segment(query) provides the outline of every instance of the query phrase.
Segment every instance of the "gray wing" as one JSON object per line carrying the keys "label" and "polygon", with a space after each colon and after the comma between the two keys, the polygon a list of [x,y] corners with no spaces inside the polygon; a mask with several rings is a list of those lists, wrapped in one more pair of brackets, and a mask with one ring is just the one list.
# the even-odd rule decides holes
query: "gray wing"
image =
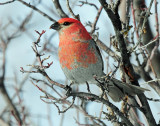
{"label": "gray wing", "polygon": [[125,83],[114,78],[113,78],[109,81],[112,81],[115,86],[120,87],[123,91],[123,92],[128,94],[131,95],[139,94],[144,92],[145,91],[150,91],[150,90],[137,86],[131,84]]}
{"label": "gray wing", "polygon": [[126,94],[131,96],[135,96],[134,95],[143,93],[145,91],[150,91],[150,90],[137,86],[125,83],[114,78],[113,78],[107,82],[106,85],[106,86],[108,90],[108,94],[112,99],[113,101],[118,102],[122,100],[125,95]]}
{"label": "gray wing", "polygon": [[95,47],[99,56],[100,56],[100,59],[102,63],[102,72],[104,69],[104,65],[101,53],[99,48],[93,38],[91,41],[91,42]]}

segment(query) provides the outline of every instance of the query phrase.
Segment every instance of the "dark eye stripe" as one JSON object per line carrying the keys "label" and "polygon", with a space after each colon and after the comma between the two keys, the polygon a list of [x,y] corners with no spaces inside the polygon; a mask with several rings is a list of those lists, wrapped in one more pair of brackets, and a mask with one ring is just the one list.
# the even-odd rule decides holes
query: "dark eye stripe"
{"label": "dark eye stripe", "polygon": [[71,24],[70,22],[64,22],[63,25],[67,26]]}

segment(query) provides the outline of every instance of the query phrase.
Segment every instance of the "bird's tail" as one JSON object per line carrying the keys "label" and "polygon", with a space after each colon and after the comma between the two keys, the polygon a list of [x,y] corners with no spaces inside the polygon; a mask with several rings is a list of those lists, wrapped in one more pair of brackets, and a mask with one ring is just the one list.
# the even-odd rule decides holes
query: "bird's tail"
{"label": "bird's tail", "polygon": [[[109,78],[105,81],[103,80],[105,83],[105,85],[104,85],[106,88],[108,92],[108,94],[112,99],[113,101],[117,102],[123,99],[123,98],[126,94],[129,95],[134,96],[134,95],[143,93],[145,91],[151,91],[149,90],[148,89],[137,86],[123,82],[114,78]],[[103,79],[108,77],[105,76],[104,78],[102,77]]]}

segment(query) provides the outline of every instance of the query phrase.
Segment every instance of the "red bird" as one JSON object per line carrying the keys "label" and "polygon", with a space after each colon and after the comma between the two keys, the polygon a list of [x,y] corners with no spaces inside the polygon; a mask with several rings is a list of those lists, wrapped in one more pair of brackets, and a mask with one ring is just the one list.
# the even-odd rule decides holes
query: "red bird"
{"label": "red bird", "polygon": [[[95,42],[85,28],[81,23],[81,22],[75,19],[69,18],[62,18],[57,22],[51,25],[50,28],[57,30],[59,33],[59,41],[60,39],[59,45],[58,54],[61,67],[64,73],[67,78],[68,79],[72,81],[72,83],[78,84],[87,83],[85,82],[92,83],[97,83],[94,78],[93,76],[95,75],[99,77],[101,77],[105,75],[103,72],[103,62],[102,57],[98,48]],[[135,94],[142,93],[146,90],[145,89],[140,87],[124,83],[120,81],[113,78],[111,80],[110,79],[106,85],[106,86],[108,90],[108,94],[112,99],[114,101],[119,101],[127,94],[131,95]]]}

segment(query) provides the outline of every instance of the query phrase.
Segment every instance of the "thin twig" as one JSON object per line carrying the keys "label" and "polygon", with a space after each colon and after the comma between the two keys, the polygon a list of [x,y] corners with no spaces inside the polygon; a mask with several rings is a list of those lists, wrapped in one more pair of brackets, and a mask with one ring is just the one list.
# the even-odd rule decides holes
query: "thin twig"
{"label": "thin twig", "polygon": [[30,4],[29,4],[26,2],[22,0],[16,0],[18,1],[30,8],[31,8],[39,13],[50,20],[51,21],[56,22],[56,20],[55,20],[51,17],[45,13],[41,11],[41,10]]}
{"label": "thin twig", "polygon": [[[117,40],[119,45],[121,55],[123,66],[123,68],[125,72],[129,77],[129,81],[133,84],[135,85],[139,85],[138,81],[136,80],[135,73],[133,69],[133,66],[131,65],[130,58],[129,59],[130,55],[128,52],[125,41],[124,42],[124,38],[120,31],[122,30],[120,18],[118,12],[118,6],[114,13],[113,13],[112,9],[108,8],[108,2],[107,4],[105,0],[99,0],[99,1],[104,8],[104,9],[108,15],[113,24],[116,35]],[[149,125],[156,125],[156,122],[151,111],[150,107],[146,98],[144,94],[142,93],[143,94],[139,94],[138,96],[144,108],[143,112],[146,117],[148,121]],[[148,10],[150,10],[149,8]]]}
{"label": "thin twig", "polygon": [[143,49],[147,47],[153,43],[158,42],[156,41],[160,39],[160,36],[157,36],[156,38],[145,45],[135,49],[134,51],[136,51],[140,49]]}
{"label": "thin twig", "polygon": [[90,33],[93,34],[95,32],[96,26],[97,23],[103,8],[102,6],[101,6],[98,11],[97,14],[97,15],[93,24],[92,23],[92,27]]}
{"label": "thin twig", "polygon": [[88,98],[93,99],[95,99],[95,101],[98,101],[102,103],[107,105],[107,106],[111,107],[114,112],[128,125],[126,126],[133,126],[133,124],[129,121],[127,117],[124,116],[122,112],[120,112],[118,108],[114,105],[108,101],[104,99],[101,97],[97,96],[93,94],[86,93],[82,92],[78,92],[74,93],[70,93],[69,96],[72,96],[82,98],[88,100]]}
{"label": "thin twig", "polygon": [[11,110],[11,113],[17,122],[18,124],[18,126],[22,126],[21,123],[17,117],[13,110]]}
{"label": "thin twig", "polygon": [[160,81],[160,79],[153,79],[155,80],[151,80],[140,84],[141,85],[148,84],[148,83]]}
{"label": "thin twig", "polygon": [[79,15],[75,15],[71,8],[69,4],[69,0],[66,0],[67,4],[67,7],[72,16],[76,19],[80,21],[80,19]]}
{"label": "thin twig", "polygon": [[78,6],[80,6],[80,7],[84,5],[85,4],[87,4],[96,8],[97,11],[98,9],[98,8],[95,4],[91,3],[90,4],[87,0],[85,1],[78,1],[82,4]]}
{"label": "thin twig", "polygon": [[59,0],[52,0],[56,9],[58,14],[59,14],[61,18],[65,18],[69,16],[63,11],[63,9],[61,7],[60,2],[59,4]]}
{"label": "thin twig", "polygon": [[160,99],[147,98],[147,100],[156,102],[160,102]]}
{"label": "thin twig", "polygon": [[140,35],[138,41],[135,46],[134,48],[133,46],[133,50],[135,50],[140,43],[141,42],[142,34],[144,34],[144,29],[148,18],[150,14],[150,9],[151,11],[152,4],[154,0],[151,0],[149,7],[147,10],[147,11],[144,17],[143,22],[141,29]]}
{"label": "thin twig", "polygon": [[68,107],[64,110],[61,111],[58,106],[57,106],[55,102],[52,103],[57,107],[59,114],[62,113],[64,113],[72,107],[74,103],[75,99],[75,96],[74,98],[73,96],[72,101],[69,107]]}
{"label": "thin twig", "polygon": [[3,2],[5,3],[0,3],[0,5],[3,5],[11,3],[17,0],[10,0],[12,1]]}

